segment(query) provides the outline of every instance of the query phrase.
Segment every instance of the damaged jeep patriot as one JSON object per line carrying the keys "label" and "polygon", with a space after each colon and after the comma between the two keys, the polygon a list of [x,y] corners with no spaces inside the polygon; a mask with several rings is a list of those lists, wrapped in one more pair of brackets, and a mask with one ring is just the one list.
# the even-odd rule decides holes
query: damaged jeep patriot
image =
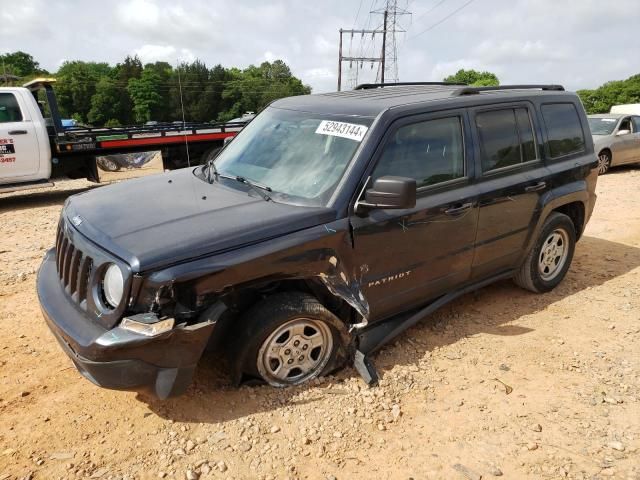
{"label": "damaged jeep patriot", "polygon": [[461,295],[501,279],[513,278],[518,285],[535,292],[549,292],[563,279],[572,261],[575,245],[591,215],[596,197],[597,162],[586,116],[579,98],[558,85],[472,87],[450,83],[364,84],[351,91],[291,97],[271,102],[216,158],[203,165],[120,183],[70,197],[62,210],[54,249],[46,253],[38,275],[37,290],[47,324],[80,373],[96,384],[107,388],[149,391],[162,399],[185,392],[205,348],[225,352],[234,381],[261,381],[276,387],[297,385],[351,363],[369,384],[378,378],[369,354],[438,308]]}

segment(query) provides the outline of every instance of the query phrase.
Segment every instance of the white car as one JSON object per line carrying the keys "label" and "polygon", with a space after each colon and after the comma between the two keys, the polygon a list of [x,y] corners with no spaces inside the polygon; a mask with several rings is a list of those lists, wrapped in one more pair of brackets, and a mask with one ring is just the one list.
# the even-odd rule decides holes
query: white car
{"label": "white car", "polygon": [[610,167],[627,164],[640,162],[640,115],[635,115],[609,113],[603,114],[589,115],[588,119],[594,143],[594,148],[599,160],[598,170],[600,175],[606,173]]}

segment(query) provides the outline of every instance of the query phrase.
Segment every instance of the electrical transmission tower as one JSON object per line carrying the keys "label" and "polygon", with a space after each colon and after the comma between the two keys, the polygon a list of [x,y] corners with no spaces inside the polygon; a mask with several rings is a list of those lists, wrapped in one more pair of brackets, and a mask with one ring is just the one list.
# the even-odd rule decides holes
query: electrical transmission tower
{"label": "electrical transmission tower", "polygon": [[[397,50],[396,33],[404,32],[399,23],[399,17],[411,14],[407,10],[398,6],[398,0],[385,0],[385,6],[369,13],[383,15],[383,22],[381,28],[371,29],[340,29],[338,77],[338,92],[342,86],[342,72],[343,62],[348,61],[350,69],[355,62],[356,70],[356,80],[358,76],[358,71],[364,67],[364,63],[371,64],[377,63],[379,67],[376,76],[376,81],[393,83],[398,82]],[[343,56],[343,34],[350,34],[352,39],[358,33],[363,40],[365,35],[371,34],[371,40],[374,44],[377,35],[382,38],[382,45],[379,56],[367,56],[361,52],[356,55]]]}

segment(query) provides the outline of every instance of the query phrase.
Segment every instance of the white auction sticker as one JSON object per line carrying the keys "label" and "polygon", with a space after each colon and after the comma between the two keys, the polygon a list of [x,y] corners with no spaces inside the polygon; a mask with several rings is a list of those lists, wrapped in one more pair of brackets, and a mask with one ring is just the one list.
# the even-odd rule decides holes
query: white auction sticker
{"label": "white auction sticker", "polygon": [[314,133],[319,134],[336,136],[361,142],[368,130],[368,127],[361,125],[343,122],[322,120]]}

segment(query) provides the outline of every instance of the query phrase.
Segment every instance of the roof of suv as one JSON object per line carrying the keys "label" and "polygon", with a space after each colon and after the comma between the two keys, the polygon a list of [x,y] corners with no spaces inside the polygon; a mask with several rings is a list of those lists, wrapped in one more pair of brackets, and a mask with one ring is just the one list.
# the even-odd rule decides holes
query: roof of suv
{"label": "roof of suv", "polygon": [[454,101],[458,100],[465,103],[478,98],[477,94],[506,97],[516,97],[568,93],[559,85],[539,86],[502,86],[495,89],[485,88],[476,88],[458,84],[428,85],[409,85],[387,86],[380,88],[365,88],[353,90],[289,97],[278,100],[272,104],[274,107],[319,113],[366,116],[375,117],[381,112],[390,108],[427,102],[441,101],[447,99]]}
{"label": "roof of suv", "polygon": [[591,114],[587,116],[590,118],[606,118],[617,119],[630,116],[634,116],[632,114],[612,113],[606,113],[602,114]]}

